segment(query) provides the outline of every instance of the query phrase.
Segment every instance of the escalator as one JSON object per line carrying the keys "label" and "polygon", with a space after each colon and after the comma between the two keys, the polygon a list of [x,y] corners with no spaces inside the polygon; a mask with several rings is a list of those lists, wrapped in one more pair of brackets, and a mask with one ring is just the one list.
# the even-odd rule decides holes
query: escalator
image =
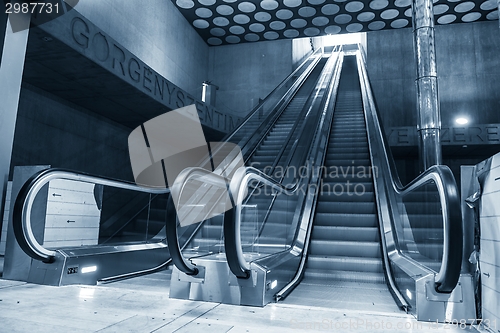
{"label": "escalator", "polygon": [[[249,180],[248,193],[232,193],[231,197],[241,210],[237,210],[235,203],[223,216],[219,216],[219,225],[211,221],[203,222],[199,232],[192,241],[194,245],[173,256],[175,266],[170,285],[170,297],[185,299],[230,302],[236,304],[263,305],[263,294],[253,293],[248,289],[248,295],[236,291],[240,286],[238,280],[227,280],[230,276],[228,264],[230,260],[225,258],[234,254],[228,247],[228,242],[236,241],[239,246],[244,248],[246,258],[258,260],[271,256],[277,252],[290,250],[289,241],[294,233],[290,223],[293,218],[298,196],[293,196],[292,200],[273,192],[271,184],[279,184],[285,192],[301,194],[298,188],[300,183],[293,174],[287,173],[303,165],[308,153],[320,120],[324,115],[324,105],[328,104],[334,72],[339,59],[338,51],[321,60],[310,76],[288,105],[282,114],[266,135],[251,149],[241,148],[245,159],[245,166],[238,169],[230,180],[218,175],[197,169],[201,176],[193,173],[193,177],[184,178],[183,188],[194,186],[200,176],[209,185],[225,190],[230,182],[230,191],[235,188],[232,183]],[[225,237],[227,226],[231,225],[232,214],[242,212],[238,215],[242,220],[237,233],[241,236],[238,240]],[[177,241],[175,233],[182,229],[171,230],[167,229],[167,237],[170,245]],[[201,187],[199,193],[194,194],[203,199],[205,188]],[[260,285],[264,282],[256,276],[251,280]],[[248,272],[240,272],[246,277]],[[258,180],[264,177],[264,183]],[[175,245],[169,249],[176,249]]]}
{"label": "escalator", "polygon": [[[169,198],[169,189],[153,189],[118,180],[63,169],[48,169],[36,174],[26,182],[16,200],[14,211],[14,229],[16,238],[21,249],[12,256],[14,261],[25,254],[34,259],[26,270],[29,276],[14,278],[42,284],[58,285],[73,284],[95,284],[99,282],[109,282],[155,272],[162,269],[171,262],[170,250],[167,245],[165,227],[167,220],[166,208]],[[224,140],[245,147],[242,151],[246,160],[253,156],[263,169],[269,166],[267,155],[276,156],[274,148],[295,134],[293,130],[302,119],[301,110],[325,63],[322,49],[318,49],[306,59],[265,98],[263,102],[254,108],[236,129]],[[220,218],[214,217],[198,229],[188,228],[180,234],[181,246],[186,252],[207,253],[220,250]],[[55,200],[57,214],[54,232],[63,236],[54,243],[47,243],[44,239],[44,226],[46,218],[37,207],[48,205]],[[88,193],[70,189],[67,197],[47,197],[44,193],[53,182],[63,182],[74,188],[85,187]],[[78,232],[87,232],[92,231],[92,240],[80,241]],[[92,211],[92,217],[85,216],[87,211]],[[63,219],[63,213],[71,217]],[[74,240],[67,239],[70,233]],[[45,274],[48,268],[51,274]]]}
{"label": "escalator", "polygon": [[[281,218],[292,220],[286,224],[289,236],[278,251],[270,252],[261,251],[255,257],[253,247],[243,244],[245,219],[244,206],[239,206],[231,218],[224,221],[225,250],[229,266],[241,289],[242,299],[247,288],[264,295],[262,305],[273,300],[292,304],[364,311],[396,312],[402,310],[413,313],[419,320],[442,322],[457,317],[474,316],[472,278],[460,274],[462,246],[462,224],[457,186],[451,171],[447,166],[433,166],[405,186],[401,185],[367,76],[363,50],[358,46],[342,53],[338,83],[333,84],[331,101],[327,103],[317,131],[310,131],[314,137],[306,162],[313,170],[301,179],[308,188],[302,196],[286,189],[283,183],[273,183],[272,179],[257,175],[252,178],[280,193],[282,202],[292,202],[292,217],[276,215],[274,219],[262,220],[264,230]],[[242,177],[230,183],[234,193],[241,193],[253,186],[249,179]],[[248,297],[242,304],[259,305],[254,299]],[[279,206],[269,208],[266,217],[280,210]],[[261,234],[253,243],[265,242],[265,235]]]}
{"label": "escalator", "polygon": [[[245,151],[245,147],[242,148],[245,165],[251,166],[261,171],[269,174],[277,168],[283,167],[287,157],[291,148],[287,143],[294,140],[298,134],[295,130],[301,125],[304,120],[305,115],[304,108],[310,96],[327,61],[327,58],[322,58],[318,63],[302,86],[300,88],[273,125],[253,149],[249,149]],[[211,253],[218,253],[223,252],[223,234],[222,230],[223,220],[223,216],[218,216],[210,219],[203,223],[197,232],[184,249],[184,256],[190,258]],[[180,228],[179,233],[184,232]]]}
{"label": "escalator", "polygon": [[[327,152],[319,196],[314,219],[310,246],[304,276],[301,283],[284,302],[313,306],[321,299],[321,306],[332,307],[371,309],[384,312],[399,311],[386,286],[382,264],[376,207],[368,142],[359,81],[357,76],[356,57],[347,55],[344,60]],[[343,299],[343,303],[338,302],[339,296]]]}
{"label": "escalator", "polygon": [[[312,56],[271,93],[226,140],[241,148],[244,167],[237,166],[232,170],[197,170],[181,184],[184,189],[196,185],[201,191],[193,196],[203,199],[218,191],[227,191],[231,206],[224,214],[203,219],[198,223],[181,226],[166,191],[150,192],[133,184],[125,184],[86,175],[55,171],[40,174],[46,181],[34,178],[26,184],[14,210],[16,236],[24,251],[39,261],[33,268],[50,280],[47,265],[56,265],[51,274],[63,276],[69,283],[94,284],[98,279],[120,276],[101,268],[120,268],[125,274],[148,273],[154,265],[146,260],[151,252],[162,253],[156,264],[164,263],[171,255],[175,265],[169,297],[259,306],[275,301],[312,306],[393,312],[402,309],[415,312],[419,319],[432,321],[444,318],[474,318],[464,308],[470,301],[468,282],[460,276],[462,229],[456,183],[450,170],[443,166],[431,167],[406,186],[401,185],[371,92],[362,53],[349,51],[344,55],[341,51],[328,59],[317,53]],[[32,207],[24,201],[34,187],[39,191],[50,177],[60,177],[107,186],[114,186],[147,193],[146,217],[130,216],[125,229],[115,220],[108,234],[100,234],[102,240],[117,238],[107,246],[46,249],[31,235],[31,220],[25,215]],[[156,219],[165,221],[168,250],[161,225]],[[82,269],[90,269],[85,279],[78,279]],[[192,202],[193,211],[203,206],[203,202]],[[139,244],[130,244],[137,240],[134,235],[144,237]],[[227,209],[229,200],[216,202]],[[117,214],[106,214],[108,219],[118,219]],[[161,208],[167,204],[166,215]]]}

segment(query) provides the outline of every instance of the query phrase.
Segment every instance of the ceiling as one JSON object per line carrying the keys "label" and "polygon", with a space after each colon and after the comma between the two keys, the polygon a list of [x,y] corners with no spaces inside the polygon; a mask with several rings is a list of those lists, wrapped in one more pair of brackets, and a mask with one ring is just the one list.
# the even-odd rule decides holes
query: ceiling
{"label": "ceiling", "polygon": [[[411,27],[411,0],[248,0],[244,1],[232,0],[171,0],[207,43],[212,46],[270,40],[320,36],[356,32],[362,32]],[[463,23],[498,19],[497,0],[434,0],[435,24]]]}

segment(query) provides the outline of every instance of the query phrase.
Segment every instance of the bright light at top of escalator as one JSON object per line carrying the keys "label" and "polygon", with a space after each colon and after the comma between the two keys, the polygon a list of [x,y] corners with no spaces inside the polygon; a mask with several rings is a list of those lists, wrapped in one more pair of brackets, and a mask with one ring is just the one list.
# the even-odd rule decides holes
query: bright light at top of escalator
{"label": "bright light at top of escalator", "polygon": [[465,117],[459,117],[455,119],[455,122],[460,125],[465,125],[469,123],[469,120]]}
{"label": "bright light at top of escalator", "polygon": [[351,44],[357,44],[362,43],[365,37],[366,33],[350,33],[346,34],[342,34],[336,35],[338,34],[323,36],[322,39],[323,45],[326,46],[342,45]]}

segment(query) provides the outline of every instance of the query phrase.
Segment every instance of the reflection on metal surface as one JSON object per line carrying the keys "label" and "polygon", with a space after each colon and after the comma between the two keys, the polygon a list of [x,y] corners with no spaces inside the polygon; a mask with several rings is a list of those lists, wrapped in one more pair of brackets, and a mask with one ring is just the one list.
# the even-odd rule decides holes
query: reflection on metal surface
{"label": "reflection on metal surface", "polygon": [[434,21],[433,4],[432,0],[412,0],[412,15],[415,59],[416,63],[417,105],[418,119],[418,124],[420,155],[425,170],[431,166],[441,164],[441,152],[440,133],[441,123],[439,105],[434,32]]}

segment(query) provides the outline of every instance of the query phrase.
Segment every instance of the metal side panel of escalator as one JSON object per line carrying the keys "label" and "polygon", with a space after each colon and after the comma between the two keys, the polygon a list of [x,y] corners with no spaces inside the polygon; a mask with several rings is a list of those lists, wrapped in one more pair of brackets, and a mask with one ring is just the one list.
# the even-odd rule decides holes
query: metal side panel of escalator
{"label": "metal side panel of escalator", "polygon": [[[170,297],[176,298],[212,301],[235,304],[247,304],[262,305],[264,292],[256,292],[256,286],[265,287],[261,270],[254,278],[245,281],[239,280],[229,272],[226,256],[223,230],[224,216],[218,216],[204,223],[183,253],[199,271],[191,275],[176,269],[173,271],[170,293]],[[287,168],[302,137],[311,137],[311,133],[304,130],[306,123],[315,128],[318,121],[311,121],[319,117],[319,109],[311,110],[311,105],[323,101],[323,91],[330,81],[332,61],[330,57],[323,57],[311,74],[288,104],[274,124],[251,152],[245,156],[245,167],[252,167],[255,171],[272,177],[275,170]],[[260,185],[249,190],[249,197],[242,203],[245,210],[242,215],[247,221],[241,228],[242,234],[242,245],[248,249],[256,249],[252,255],[259,257],[265,256],[269,251],[278,248],[287,248],[282,244],[277,244],[284,236],[276,232],[269,236],[269,231],[286,231],[287,216],[291,218],[293,211],[278,199],[269,204],[269,197]],[[258,208],[267,204],[275,205],[276,210],[273,215],[268,215],[268,210]],[[260,227],[261,221],[267,218],[272,220],[263,231]],[[330,60],[330,65],[326,65]]]}

